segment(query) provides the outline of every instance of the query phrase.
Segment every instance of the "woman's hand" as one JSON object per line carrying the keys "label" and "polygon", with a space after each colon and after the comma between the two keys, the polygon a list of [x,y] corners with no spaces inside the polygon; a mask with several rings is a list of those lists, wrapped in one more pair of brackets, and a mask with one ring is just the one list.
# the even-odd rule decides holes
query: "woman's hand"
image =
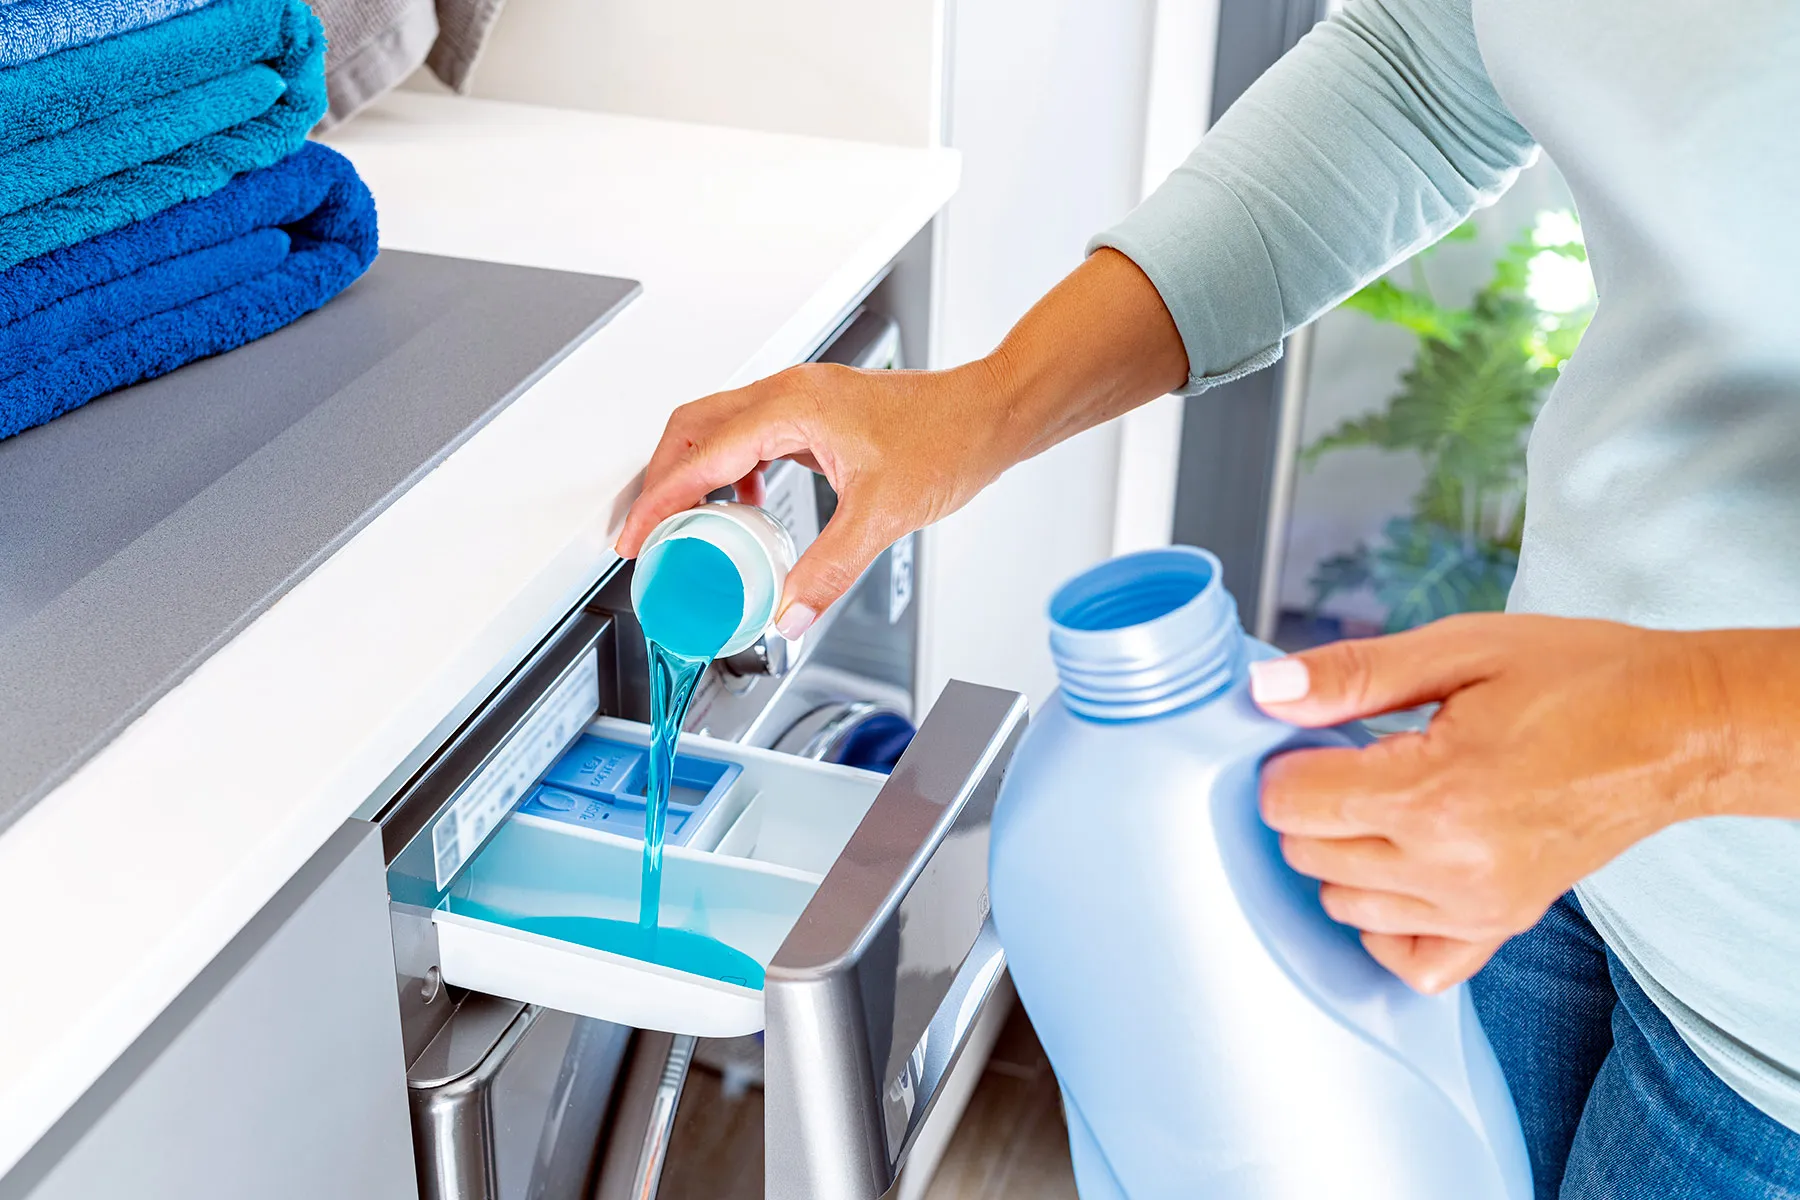
{"label": "woman's hand", "polygon": [[945,372],[859,370],[830,364],[800,365],[741,389],[711,396],[676,410],[647,469],[645,489],[629,513],[618,546],[620,554],[633,557],[658,520],[695,504],[716,487],[735,482],[741,500],[762,502],[760,471],[772,461],[789,457],[825,475],[839,495],[839,509],[791,575],[778,624],[784,636],[799,637],[825,607],[847,590],[873,558],[902,535],[957,510],[1016,459],[1004,438],[1004,390],[991,365],[983,362]]}
{"label": "woman's hand", "polygon": [[901,536],[956,511],[1004,470],[1074,434],[1175,388],[1187,378],[1186,355],[1178,332],[1153,285],[1126,256],[1104,249],[1088,259],[1029,313],[993,354],[972,364],[945,371],[863,371],[823,363],[795,367],[744,388],[704,398],[675,411],[646,471],[644,490],[629,513],[616,547],[622,556],[634,557],[657,522],[700,501],[715,488],[734,484],[742,500],[761,502],[760,469],[776,459],[793,459],[825,475],[839,495],[837,512],[788,578],[776,623],[783,635],[797,637],[856,580],[872,559]]}
{"label": "woman's hand", "polygon": [[1395,637],[1341,643],[1253,667],[1253,695],[1268,713],[1302,725],[1323,726],[1440,700],[1442,704],[1425,732],[1395,735],[1365,748],[1308,750],[1278,757],[1265,770],[1261,806],[1292,867],[1322,881],[1321,902],[1333,918],[1362,929],[1370,953],[1420,990],[1438,991],[1475,973],[1504,939],[1533,925],[1557,896],[1636,842],[1681,819],[1730,812],[1774,814],[1794,806],[1796,768],[1787,764],[1800,682],[1800,644],[1792,631],[1655,632],[1608,622],[1529,616],[1480,615],[1454,618]]}

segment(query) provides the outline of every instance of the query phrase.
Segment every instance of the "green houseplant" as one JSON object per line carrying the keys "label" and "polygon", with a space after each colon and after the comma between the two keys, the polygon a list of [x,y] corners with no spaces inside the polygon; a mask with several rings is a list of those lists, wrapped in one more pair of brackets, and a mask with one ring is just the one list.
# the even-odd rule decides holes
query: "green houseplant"
{"label": "green houseplant", "polygon": [[[1410,260],[1411,286],[1380,278],[1349,297],[1343,307],[1410,330],[1418,337],[1418,352],[1386,407],[1340,425],[1304,450],[1306,463],[1351,446],[1415,454],[1425,466],[1425,479],[1407,514],[1388,521],[1379,540],[1321,560],[1310,578],[1314,607],[1337,594],[1369,588],[1385,612],[1385,630],[1402,631],[1455,612],[1501,609],[1516,571],[1523,520],[1525,438],[1544,395],[1573,352],[1594,311],[1594,290],[1578,223],[1567,212],[1547,212],[1498,256],[1490,279],[1463,308],[1439,303],[1427,284],[1421,262],[1430,249]],[[1470,242],[1476,235],[1472,222],[1463,224],[1443,241]]]}

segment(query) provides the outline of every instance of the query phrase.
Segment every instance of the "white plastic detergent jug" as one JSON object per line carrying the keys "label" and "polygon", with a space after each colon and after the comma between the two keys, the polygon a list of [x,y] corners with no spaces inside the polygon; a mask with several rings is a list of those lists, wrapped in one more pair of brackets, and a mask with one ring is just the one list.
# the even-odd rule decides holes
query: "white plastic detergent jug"
{"label": "white plastic detergent jug", "polygon": [[1028,730],[999,797],[991,843],[991,905],[1014,980],[1063,1089],[1075,1169],[1082,1200],[1531,1200],[1530,1172],[1514,1106],[1464,987],[1433,996],[1418,995],[1369,957],[1354,931],[1325,916],[1315,883],[1290,870],[1258,812],[1259,768],[1284,749],[1353,742],[1354,731],[1304,731],[1264,715],[1248,697],[1246,660],[1275,653],[1244,635],[1214,556],[1188,547],[1124,556],[1075,578],[1053,598],[1051,645],[1062,687]]}

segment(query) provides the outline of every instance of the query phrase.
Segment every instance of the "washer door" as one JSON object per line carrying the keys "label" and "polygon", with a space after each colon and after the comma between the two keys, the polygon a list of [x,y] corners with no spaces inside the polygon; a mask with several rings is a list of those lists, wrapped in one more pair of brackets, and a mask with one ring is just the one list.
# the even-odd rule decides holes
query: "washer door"
{"label": "washer door", "polygon": [[832,702],[811,710],[779,737],[774,749],[811,760],[841,764],[889,774],[914,737],[917,727],[899,710],[871,700]]}

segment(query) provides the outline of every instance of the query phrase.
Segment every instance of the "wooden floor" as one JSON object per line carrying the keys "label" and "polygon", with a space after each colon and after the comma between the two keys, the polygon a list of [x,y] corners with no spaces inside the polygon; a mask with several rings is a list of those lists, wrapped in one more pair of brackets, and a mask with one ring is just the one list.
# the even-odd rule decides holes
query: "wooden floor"
{"label": "wooden floor", "polygon": [[925,1200],[1077,1200],[1056,1081],[1021,1005],[1016,1005],[931,1185]]}
{"label": "wooden floor", "polygon": [[718,1071],[701,1062],[689,1071],[670,1144],[673,1148],[657,1194],[657,1200],[762,1200],[764,1194],[763,1093],[761,1087],[732,1087]]}
{"label": "wooden floor", "polygon": [[[1022,1007],[1015,1005],[924,1200],[1077,1200],[1056,1082]],[[658,1200],[759,1200],[762,1195],[762,1091],[728,1089],[719,1073],[699,1064],[689,1073],[672,1143],[683,1151],[671,1156]]]}

